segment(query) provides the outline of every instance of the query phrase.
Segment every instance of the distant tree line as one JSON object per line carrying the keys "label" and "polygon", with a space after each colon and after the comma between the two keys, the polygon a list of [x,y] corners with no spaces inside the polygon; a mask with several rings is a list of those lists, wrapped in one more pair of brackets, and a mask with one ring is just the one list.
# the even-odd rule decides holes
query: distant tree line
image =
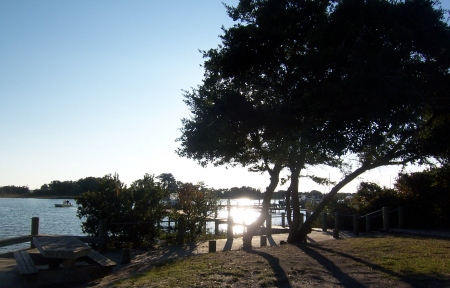
{"label": "distant tree line", "polygon": [[91,177],[87,177],[74,181],[60,181],[56,180],[52,181],[48,184],[42,185],[40,189],[34,190],[33,195],[37,197],[46,196],[80,196],[83,192],[90,191],[97,191],[102,178]]}
{"label": "distant tree line", "polygon": [[0,195],[25,195],[31,192],[27,186],[2,186],[4,187],[0,187]]}
{"label": "distant tree line", "polygon": [[[63,181],[55,180],[43,185],[38,189],[31,191],[28,187],[6,186],[0,187],[0,195],[4,194],[15,195],[27,195],[33,197],[46,197],[67,196],[75,197],[79,196],[83,193],[89,191],[93,192],[98,190],[102,181],[102,177],[88,177],[73,181]],[[230,199],[245,198],[254,199],[254,200],[263,198],[263,194],[260,189],[247,186],[240,187],[235,187],[224,189],[209,188],[211,192],[219,199]],[[163,189],[167,190],[170,194],[176,193],[184,183],[180,181],[177,181],[171,173],[163,173],[155,177],[155,181],[159,183]],[[285,199],[285,190],[281,190],[273,194],[273,199]]]}

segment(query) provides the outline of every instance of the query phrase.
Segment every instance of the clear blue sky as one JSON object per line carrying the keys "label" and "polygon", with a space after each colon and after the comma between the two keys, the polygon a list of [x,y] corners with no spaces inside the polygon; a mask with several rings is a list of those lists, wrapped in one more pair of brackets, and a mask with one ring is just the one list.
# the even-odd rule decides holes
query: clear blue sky
{"label": "clear blue sky", "polygon": [[[200,84],[203,76],[201,50],[218,47],[222,25],[228,27],[233,24],[220,0],[113,1],[38,1],[2,0],[0,7],[0,185],[29,186],[32,190],[54,180],[76,180],[89,176],[100,177],[113,172],[119,173],[121,180],[128,184],[146,174],[172,173],[178,181],[195,183],[201,181],[213,188],[228,188],[245,185],[263,189],[269,184],[269,176],[248,172],[242,168],[202,168],[192,160],[180,158],[174,152],[179,144],[174,141],[180,136],[181,118],[190,116],[181,93]],[[348,185],[342,191],[353,192],[360,180],[373,181],[388,187],[396,175],[396,169],[375,171]],[[328,188],[315,185],[302,179],[300,191],[318,190],[327,193]],[[338,176],[327,170],[318,170],[321,175],[338,181]],[[224,0],[227,4],[236,5],[239,0]],[[450,6],[450,1],[444,0],[444,6]]]}

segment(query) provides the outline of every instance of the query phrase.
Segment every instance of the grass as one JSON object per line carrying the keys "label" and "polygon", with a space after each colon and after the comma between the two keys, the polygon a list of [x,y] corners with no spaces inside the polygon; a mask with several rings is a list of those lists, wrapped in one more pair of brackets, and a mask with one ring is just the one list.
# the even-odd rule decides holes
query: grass
{"label": "grass", "polygon": [[406,276],[423,275],[432,275],[441,278],[445,275],[450,275],[450,241],[442,239],[437,239],[417,237],[407,237],[397,236],[395,237],[371,238],[352,238],[347,241],[341,241],[342,246],[338,248],[344,250],[349,254],[358,256],[363,259],[369,259],[373,264],[378,266],[383,269],[392,271]]}
{"label": "grass", "polygon": [[[149,271],[144,274],[130,278],[117,284],[116,287],[145,287],[150,283],[154,284],[159,282],[158,286],[163,287],[169,287],[190,286],[188,287],[204,286],[205,282],[216,283],[226,282],[232,284],[238,281],[240,277],[244,276],[245,271],[238,265],[230,267],[227,261],[216,256],[219,254],[204,254],[202,255],[169,260],[158,263]],[[220,277],[215,276],[220,275]]]}
{"label": "grass", "polygon": [[[281,268],[281,264],[276,270],[268,259],[255,253],[249,253],[241,251],[232,251],[197,255],[155,263],[152,269],[144,273],[116,283],[114,287],[236,287],[245,286],[270,287],[277,286],[277,280],[294,281],[308,275],[315,275],[313,266],[302,266],[307,264],[303,262],[292,262]],[[371,270],[388,271],[390,276],[401,280],[428,279],[427,277],[432,277],[441,281],[450,281],[450,240],[400,236],[386,236],[384,237],[363,237],[351,238],[343,240],[322,242],[317,245],[319,250],[325,250],[333,255],[355,259],[356,265],[364,265]],[[282,250],[285,245],[264,250],[264,253],[274,253],[273,259],[278,259],[282,263],[281,254],[277,254],[277,249]],[[293,258],[307,257],[301,250],[297,249]],[[339,261],[334,262],[339,266]]]}

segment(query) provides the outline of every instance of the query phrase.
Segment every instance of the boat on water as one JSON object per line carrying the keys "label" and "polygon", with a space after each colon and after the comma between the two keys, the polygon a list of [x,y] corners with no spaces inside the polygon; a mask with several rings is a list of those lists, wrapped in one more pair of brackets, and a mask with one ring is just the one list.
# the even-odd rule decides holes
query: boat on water
{"label": "boat on water", "polygon": [[65,201],[64,200],[62,204],[54,204],[56,208],[57,207],[73,207],[73,204],[68,200]]}

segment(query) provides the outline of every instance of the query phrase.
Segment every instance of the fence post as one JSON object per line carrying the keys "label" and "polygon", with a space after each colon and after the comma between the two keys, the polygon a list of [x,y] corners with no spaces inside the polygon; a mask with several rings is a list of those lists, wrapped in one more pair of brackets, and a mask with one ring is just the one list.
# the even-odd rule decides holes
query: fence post
{"label": "fence post", "polygon": [[353,232],[355,236],[358,236],[359,234],[359,223],[358,219],[359,215],[357,214],[353,214]]}
{"label": "fence post", "polygon": [[268,246],[267,245],[267,236],[265,235],[261,235],[260,238],[260,247]]}
{"label": "fence post", "polygon": [[209,253],[213,253],[216,252],[216,240],[209,240]]}
{"label": "fence post", "polygon": [[129,248],[123,248],[121,252],[121,264],[129,264],[131,261],[131,249]]}
{"label": "fence post", "polygon": [[266,234],[267,236],[271,236],[272,232],[272,214],[268,213],[266,217]]}
{"label": "fence post", "polygon": [[99,252],[105,252],[107,248],[107,237],[108,239],[107,230],[107,219],[102,219],[100,220],[99,221],[99,236],[100,240],[102,240],[99,246]]}
{"label": "fence post", "polygon": [[399,229],[403,229],[404,227],[404,207],[399,207],[398,210],[398,227]]}
{"label": "fence post", "polygon": [[[32,217],[31,220],[31,236],[38,235],[39,233],[39,217]],[[30,243],[30,248],[35,248],[32,239]]]}
{"label": "fence post", "polygon": [[383,230],[388,231],[389,229],[389,207],[382,207],[383,223]]}
{"label": "fence post", "polygon": [[335,226],[334,228],[338,230],[339,230],[339,213],[337,212],[335,212]]}
{"label": "fence post", "polygon": [[322,230],[323,232],[327,232],[327,212],[326,214],[325,212],[321,214]]}
{"label": "fence post", "polygon": [[366,233],[370,233],[371,229],[371,215],[367,215],[365,216],[366,222]]}
{"label": "fence post", "polygon": [[285,220],[285,214],[287,213],[284,212],[282,213],[281,214],[282,222],[282,226],[283,228],[286,227]]}
{"label": "fence post", "polygon": [[234,235],[233,232],[233,220],[232,216],[229,216],[227,219],[227,238],[228,240],[232,240]]}

